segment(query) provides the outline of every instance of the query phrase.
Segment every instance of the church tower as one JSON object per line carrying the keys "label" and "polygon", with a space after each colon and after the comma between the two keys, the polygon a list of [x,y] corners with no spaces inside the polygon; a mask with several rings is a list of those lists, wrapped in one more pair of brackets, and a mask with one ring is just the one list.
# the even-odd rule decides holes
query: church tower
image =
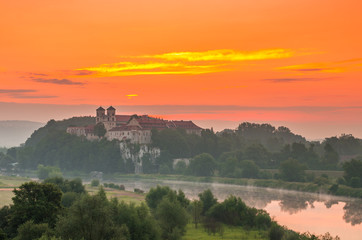
{"label": "church tower", "polygon": [[96,124],[100,122],[103,122],[103,118],[105,117],[105,109],[101,107],[99,107],[96,111]]}

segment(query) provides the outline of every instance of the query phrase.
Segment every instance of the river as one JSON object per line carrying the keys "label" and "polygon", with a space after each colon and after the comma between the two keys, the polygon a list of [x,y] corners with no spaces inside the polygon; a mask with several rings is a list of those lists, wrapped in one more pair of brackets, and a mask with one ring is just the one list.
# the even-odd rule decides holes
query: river
{"label": "river", "polygon": [[234,195],[241,198],[248,206],[266,210],[278,223],[296,231],[303,232],[310,232],[318,235],[328,232],[333,236],[338,235],[343,240],[362,240],[362,200],[350,198],[333,196],[322,194],[307,193],[292,191],[275,189],[214,183],[185,182],[183,181],[136,180],[131,180],[113,181],[114,183],[123,184],[127,190],[133,191],[136,188],[146,191],[157,185],[168,186],[175,190],[181,189],[189,199],[198,199],[198,194],[209,188],[218,200],[222,201],[230,195]]}

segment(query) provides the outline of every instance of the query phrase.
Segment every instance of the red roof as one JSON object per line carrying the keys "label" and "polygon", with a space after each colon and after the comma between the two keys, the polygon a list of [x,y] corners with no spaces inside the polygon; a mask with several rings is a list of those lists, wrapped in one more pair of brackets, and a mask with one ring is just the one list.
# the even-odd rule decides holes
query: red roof
{"label": "red roof", "polygon": [[172,121],[175,125],[177,128],[190,129],[202,129],[199,127],[191,121],[184,121],[180,120],[182,121]]}
{"label": "red roof", "polygon": [[134,130],[138,130],[142,129],[138,126],[133,126],[124,125],[116,127],[115,127],[109,130],[110,131],[128,131]]}
{"label": "red roof", "polygon": [[128,122],[130,120],[131,116],[132,115],[116,115],[116,122]]}

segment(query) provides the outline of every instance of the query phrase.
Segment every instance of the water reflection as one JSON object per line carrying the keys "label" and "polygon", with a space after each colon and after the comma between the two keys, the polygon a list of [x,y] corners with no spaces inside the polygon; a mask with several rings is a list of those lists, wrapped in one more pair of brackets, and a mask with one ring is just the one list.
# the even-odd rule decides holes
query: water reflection
{"label": "water reflection", "polygon": [[295,214],[305,209],[307,209],[309,201],[310,202],[314,203],[314,200],[310,200],[305,198],[306,197],[300,198],[298,196],[298,199],[295,195],[289,194],[285,194],[287,195],[282,196],[280,201],[279,204],[280,208],[281,206],[281,211],[286,212],[287,212],[290,214]]}
{"label": "water reflection", "polygon": [[348,202],[343,208],[345,212],[344,213],[343,219],[348,223],[351,223],[353,227],[355,225],[361,224],[362,220],[362,200],[353,200],[355,201]]}
{"label": "water reflection", "polygon": [[264,209],[273,201],[278,201],[280,211],[293,215],[298,214],[308,209],[314,209],[317,202],[322,204],[328,209],[332,208],[333,205],[344,204],[346,205],[343,207],[344,215],[339,216],[346,222],[354,226],[362,223],[362,200],[319,194],[307,193],[275,189],[251,187],[252,186],[242,186],[213,183],[199,183],[175,181],[134,180],[116,181],[126,186],[126,189],[131,191],[136,188],[146,191],[157,185],[166,185],[175,190],[181,189],[189,199],[197,199],[199,193],[200,193],[207,189],[211,190],[219,201],[222,201],[231,195],[234,195],[241,198],[248,206]]}

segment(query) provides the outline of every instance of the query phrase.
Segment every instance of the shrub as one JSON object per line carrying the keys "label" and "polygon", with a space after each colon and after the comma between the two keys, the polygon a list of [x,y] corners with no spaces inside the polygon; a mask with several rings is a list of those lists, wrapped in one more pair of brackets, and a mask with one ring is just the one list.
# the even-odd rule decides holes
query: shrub
{"label": "shrub", "polygon": [[91,186],[94,187],[100,186],[99,185],[100,183],[98,179],[93,179],[91,182]]}
{"label": "shrub", "polygon": [[283,237],[284,233],[284,229],[280,226],[275,223],[274,223],[270,229],[269,232],[269,239],[272,240],[281,240]]}

